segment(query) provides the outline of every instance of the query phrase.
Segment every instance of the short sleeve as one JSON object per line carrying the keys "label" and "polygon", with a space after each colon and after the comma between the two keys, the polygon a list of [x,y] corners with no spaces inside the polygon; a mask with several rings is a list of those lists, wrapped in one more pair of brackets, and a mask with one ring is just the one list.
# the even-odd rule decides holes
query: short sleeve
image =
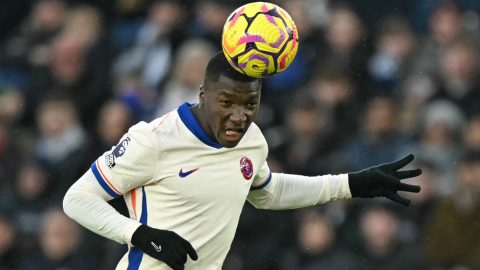
{"label": "short sleeve", "polygon": [[256,174],[254,180],[252,181],[252,185],[250,189],[252,191],[261,189],[268,185],[271,179],[272,175],[267,163],[266,160],[265,160],[260,168],[259,172]]}
{"label": "short sleeve", "polygon": [[102,187],[109,195],[115,198],[137,187],[146,185],[154,181],[157,173],[158,147],[158,142],[155,134],[153,133],[150,125],[144,122],[141,122],[131,128],[128,133],[123,136],[117,146],[106,152],[91,165],[91,170]]}
{"label": "short sleeve", "polygon": [[256,173],[251,186],[250,191],[257,190],[261,189],[268,185],[272,177],[272,175],[269,167],[266,160],[268,155],[268,146],[265,140],[262,135],[263,142],[263,146],[262,148],[263,156],[262,163],[258,171],[258,173]]}

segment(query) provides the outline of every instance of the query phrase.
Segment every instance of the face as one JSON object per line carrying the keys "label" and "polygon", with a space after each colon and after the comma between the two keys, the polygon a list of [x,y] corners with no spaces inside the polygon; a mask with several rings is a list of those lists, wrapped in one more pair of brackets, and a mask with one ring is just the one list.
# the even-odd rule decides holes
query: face
{"label": "face", "polygon": [[203,106],[205,110],[207,123],[210,129],[205,130],[209,137],[215,140],[224,147],[230,148],[234,147],[239,143],[256,116],[259,110],[261,86],[257,80],[250,82],[241,82],[230,79],[224,76],[220,76],[218,82],[210,83],[207,87],[201,86],[200,97],[200,106]]}

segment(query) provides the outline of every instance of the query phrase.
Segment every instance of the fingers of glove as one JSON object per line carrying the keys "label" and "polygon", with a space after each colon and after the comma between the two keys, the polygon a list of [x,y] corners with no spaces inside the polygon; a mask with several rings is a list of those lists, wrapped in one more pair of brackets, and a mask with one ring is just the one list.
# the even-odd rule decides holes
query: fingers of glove
{"label": "fingers of glove", "polygon": [[184,270],[184,265],[181,265],[172,260],[168,260],[164,261],[168,266],[174,270]]}
{"label": "fingers of glove", "polygon": [[184,262],[181,255],[180,254],[176,252],[172,252],[171,258],[172,258],[175,263],[181,266],[181,269],[184,269],[184,265],[186,261]]}
{"label": "fingers of glove", "polygon": [[397,170],[398,170],[402,168],[408,164],[414,159],[414,155],[412,154],[409,155],[397,161],[390,163],[384,164],[387,165],[390,169]]}
{"label": "fingers of glove", "polygon": [[187,254],[185,250],[180,250],[182,251],[178,251],[180,252],[178,253],[181,258],[182,262],[185,264],[187,261]]}
{"label": "fingers of glove", "polygon": [[416,177],[422,174],[422,170],[418,168],[414,170],[400,171],[395,173],[394,176],[400,179],[405,179],[409,178]]}
{"label": "fingers of glove", "polygon": [[184,247],[186,251],[192,260],[194,260],[194,261],[198,260],[198,256],[195,250],[191,244],[187,241],[185,239],[185,242]]}
{"label": "fingers of glove", "polygon": [[411,201],[408,199],[402,197],[396,193],[388,193],[385,197],[389,199],[406,207],[408,207],[410,205]]}
{"label": "fingers of glove", "polygon": [[419,193],[421,189],[421,187],[417,185],[411,185],[403,183],[402,182],[399,186],[398,190],[401,191],[411,192],[415,193]]}

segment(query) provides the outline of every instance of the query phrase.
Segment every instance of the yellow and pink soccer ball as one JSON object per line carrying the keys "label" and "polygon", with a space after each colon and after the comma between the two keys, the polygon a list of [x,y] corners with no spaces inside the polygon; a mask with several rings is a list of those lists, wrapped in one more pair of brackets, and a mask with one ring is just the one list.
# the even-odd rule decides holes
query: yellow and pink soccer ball
{"label": "yellow and pink soccer ball", "polygon": [[228,18],[223,30],[222,41],[222,45],[223,51],[227,59],[234,68],[238,71],[249,76],[260,78],[268,77],[281,72],[288,67],[296,55],[298,48],[298,32],[295,23],[287,12],[278,6],[270,3],[262,2],[255,2],[243,6],[234,11]]}

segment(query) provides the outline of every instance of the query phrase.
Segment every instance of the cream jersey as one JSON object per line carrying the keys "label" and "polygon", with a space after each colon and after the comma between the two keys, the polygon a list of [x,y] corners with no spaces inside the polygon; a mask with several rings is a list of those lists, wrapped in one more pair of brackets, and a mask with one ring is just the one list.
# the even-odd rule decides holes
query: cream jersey
{"label": "cream jersey", "polygon": [[[104,190],[113,197],[124,196],[131,218],[154,228],[173,231],[191,243],[200,258],[196,261],[188,260],[184,269],[220,269],[231,245],[243,206],[250,192],[267,186],[272,177],[266,162],[268,147],[260,130],[253,122],[237,146],[233,148],[224,148],[211,140],[203,130],[189,109],[191,104],[185,103],[176,110],[150,123],[141,122],[131,128],[116,147],[99,158],[91,165],[91,171]],[[128,252],[118,264],[117,269],[121,270],[132,269],[170,269],[166,264],[150,257],[135,247],[130,247]]]}

